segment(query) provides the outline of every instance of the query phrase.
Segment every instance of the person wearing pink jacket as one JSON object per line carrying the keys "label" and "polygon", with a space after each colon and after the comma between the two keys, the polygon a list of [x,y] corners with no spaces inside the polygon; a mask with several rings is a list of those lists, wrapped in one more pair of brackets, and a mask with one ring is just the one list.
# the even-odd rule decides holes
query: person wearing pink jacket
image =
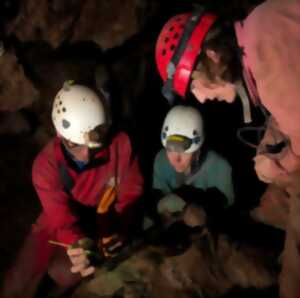
{"label": "person wearing pink jacket", "polygon": [[251,111],[248,98],[270,116],[265,123],[265,134],[257,148],[257,154],[254,159],[256,171],[259,179],[270,184],[262,198],[260,206],[252,212],[254,218],[269,224],[286,230],[286,239],[280,283],[281,297],[298,297],[300,292],[300,227],[298,223],[300,216],[300,201],[297,195],[297,186],[300,182],[297,173],[300,169],[300,62],[298,58],[300,47],[300,0],[267,0],[252,11],[247,18],[232,25],[225,24],[215,14],[200,10],[175,16],[166,23],[159,36],[156,46],[156,61],[159,73],[164,82],[163,93],[171,103],[176,94],[185,99],[188,93],[192,93],[199,102],[203,103],[207,100],[217,100],[232,103],[238,94],[243,106],[244,123],[251,123]]}

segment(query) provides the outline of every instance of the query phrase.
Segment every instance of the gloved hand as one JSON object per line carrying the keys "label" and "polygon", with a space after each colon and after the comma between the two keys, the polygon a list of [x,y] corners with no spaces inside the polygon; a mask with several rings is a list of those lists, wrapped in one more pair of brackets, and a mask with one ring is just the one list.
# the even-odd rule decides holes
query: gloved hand
{"label": "gloved hand", "polygon": [[82,238],[77,242],[72,245],[67,249],[67,253],[70,259],[72,264],[71,271],[73,273],[80,273],[82,277],[84,277],[93,274],[95,271],[95,267],[90,264],[89,255],[88,257],[89,251],[89,249],[93,246],[93,242],[91,239],[87,238]]}
{"label": "gloved hand", "polygon": [[182,219],[186,225],[193,228],[193,227],[202,226],[206,224],[206,214],[204,210],[199,206],[194,205],[196,204],[189,204],[185,209],[183,213]]}
{"label": "gloved hand", "polygon": [[107,237],[103,237],[99,239],[98,246],[101,252],[105,258],[110,258],[115,256],[119,253],[123,246],[124,242],[124,240],[118,234],[114,234],[114,235]]}

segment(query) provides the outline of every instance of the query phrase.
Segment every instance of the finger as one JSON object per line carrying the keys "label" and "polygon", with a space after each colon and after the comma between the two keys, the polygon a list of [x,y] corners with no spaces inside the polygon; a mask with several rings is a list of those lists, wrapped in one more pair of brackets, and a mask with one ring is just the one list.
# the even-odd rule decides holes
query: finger
{"label": "finger", "polygon": [[84,253],[84,249],[82,248],[71,248],[67,250],[67,253],[70,257],[80,255]]}
{"label": "finger", "polygon": [[91,266],[85,269],[80,272],[82,277],[85,277],[90,275],[94,273],[95,271],[95,267]]}
{"label": "finger", "polygon": [[71,268],[71,272],[73,273],[77,273],[82,271],[86,269],[87,266],[88,268],[89,263],[87,263],[85,262],[80,264],[72,266]]}
{"label": "finger", "polygon": [[86,255],[87,254],[83,254],[75,257],[70,257],[71,261],[73,265],[78,265],[84,263],[89,263],[89,261]]}
{"label": "finger", "polygon": [[72,273],[80,273],[83,269],[84,271],[84,266],[82,265],[78,265],[76,266],[72,266],[70,270]]}

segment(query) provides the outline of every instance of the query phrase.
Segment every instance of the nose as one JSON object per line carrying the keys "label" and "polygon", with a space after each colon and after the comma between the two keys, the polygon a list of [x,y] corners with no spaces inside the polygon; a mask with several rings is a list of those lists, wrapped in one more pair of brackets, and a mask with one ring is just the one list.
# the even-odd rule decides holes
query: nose
{"label": "nose", "polygon": [[176,153],[175,159],[176,163],[180,164],[179,163],[181,162],[181,155],[178,153]]}

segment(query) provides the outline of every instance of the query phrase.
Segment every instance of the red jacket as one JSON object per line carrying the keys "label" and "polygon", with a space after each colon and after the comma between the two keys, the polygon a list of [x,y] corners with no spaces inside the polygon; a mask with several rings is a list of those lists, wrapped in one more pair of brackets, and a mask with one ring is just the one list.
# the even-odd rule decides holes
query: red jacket
{"label": "red jacket", "polygon": [[[40,223],[47,227],[50,231],[55,233],[57,240],[69,244],[73,243],[84,236],[77,223],[78,219],[70,207],[70,200],[75,200],[84,205],[97,208],[102,196],[117,175],[117,189],[118,195],[113,209],[120,214],[129,206],[139,198],[143,190],[143,181],[136,158],[132,158],[132,151],[130,142],[128,136],[124,133],[119,133],[112,141],[108,148],[101,151],[96,157],[99,158],[107,158],[107,162],[103,164],[85,169],[81,172],[76,171],[67,161],[64,155],[59,138],[54,138],[39,154],[34,162],[32,174],[33,182],[35,188],[37,192],[43,208],[43,212]],[[69,194],[65,190],[65,183],[61,176],[59,168],[61,165],[72,179],[74,184]]]}

